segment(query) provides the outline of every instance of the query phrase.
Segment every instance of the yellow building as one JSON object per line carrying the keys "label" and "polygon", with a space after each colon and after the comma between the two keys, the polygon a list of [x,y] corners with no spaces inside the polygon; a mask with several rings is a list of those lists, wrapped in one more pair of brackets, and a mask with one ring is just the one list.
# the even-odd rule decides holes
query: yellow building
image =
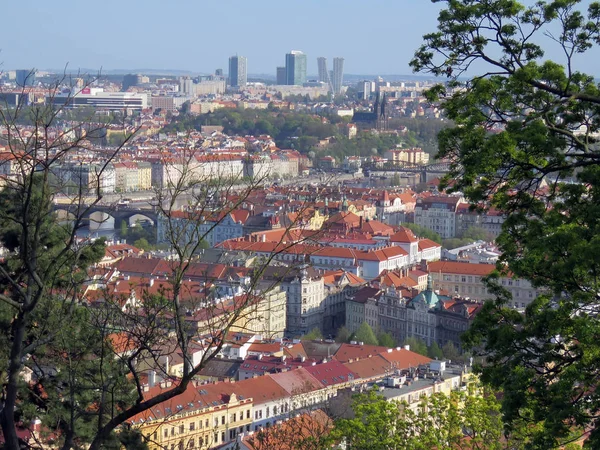
{"label": "yellow building", "polygon": [[148,190],[152,189],[152,175],[151,164],[147,162],[138,162],[138,190]]}
{"label": "yellow building", "polygon": [[[176,397],[132,418],[131,423],[132,427],[139,430],[145,439],[150,450],[159,450],[208,449],[235,441],[240,433],[250,431],[253,414],[252,409],[253,403],[251,398],[244,398],[235,394],[235,383],[227,383],[196,385],[191,383],[183,394]],[[167,383],[148,389],[144,396],[151,398],[172,387]]]}

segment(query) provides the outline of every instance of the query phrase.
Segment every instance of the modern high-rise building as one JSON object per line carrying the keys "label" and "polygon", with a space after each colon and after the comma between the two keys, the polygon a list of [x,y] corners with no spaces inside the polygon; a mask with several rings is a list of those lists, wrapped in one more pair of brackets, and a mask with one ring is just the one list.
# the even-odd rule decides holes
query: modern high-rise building
{"label": "modern high-rise building", "polygon": [[343,81],[343,74],[344,58],[340,57],[334,57],[333,60],[333,68],[331,80],[332,90],[334,95],[340,94]]}
{"label": "modern high-rise building", "polygon": [[286,85],[302,85],[306,82],[307,66],[307,56],[303,52],[294,50],[287,54],[286,55]]}
{"label": "modern high-rise building", "polygon": [[233,87],[241,87],[246,86],[247,82],[247,58],[243,56],[236,56],[229,57],[229,85]]}
{"label": "modern high-rise building", "polygon": [[276,84],[279,85],[285,85],[287,82],[286,71],[286,67],[277,67],[276,70]]}
{"label": "modern high-rise building", "polygon": [[29,70],[26,69],[22,70],[15,70],[15,79],[16,83],[19,87],[32,86],[35,84],[36,79],[35,70]]}
{"label": "modern high-rise building", "polygon": [[143,83],[143,76],[139,74],[128,74],[123,77],[122,87],[121,91],[125,92],[131,87],[138,86],[138,85]]}
{"label": "modern high-rise building", "polygon": [[317,58],[318,68],[318,81],[323,82],[329,84],[329,74],[327,68],[327,59],[324,57],[319,57]]}

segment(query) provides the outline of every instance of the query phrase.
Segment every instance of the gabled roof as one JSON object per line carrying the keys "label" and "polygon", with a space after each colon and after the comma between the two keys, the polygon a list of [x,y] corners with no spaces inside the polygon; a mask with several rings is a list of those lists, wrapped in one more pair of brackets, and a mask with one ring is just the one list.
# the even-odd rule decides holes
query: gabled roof
{"label": "gabled roof", "polygon": [[347,368],[339,361],[334,360],[328,362],[311,366],[305,367],[305,370],[308,372],[321,382],[324,386],[328,386],[345,383],[354,380],[358,376]]}
{"label": "gabled roof", "polygon": [[402,348],[398,349],[389,349],[384,352],[380,353],[381,357],[390,363],[393,364],[396,369],[401,370],[430,363],[432,359],[419,354]]}
{"label": "gabled roof", "polygon": [[421,250],[438,247],[441,248],[441,245],[429,239],[421,239],[418,244],[419,250]]}
{"label": "gabled roof", "polygon": [[400,243],[411,243],[418,242],[418,240],[414,233],[409,229],[404,227],[400,227],[399,231],[390,237],[390,241]]}
{"label": "gabled roof", "polygon": [[465,275],[486,276],[496,269],[495,265],[489,264],[479,264],[463,262],[445,261],[436,261],[428,264],[428,271],[431,273],[449,273]]}
{"label": "gabled roof", "polygon": [[392,365],[380,355],[373,355],[375,356],[368,357],[351,362],[344,363],[344,366],[351,371],[356,374],[361,378],[376,378],[385,376],[391,369]]}
{"label": "gabled roof", "polygon": [[334,359],[342,363],[346,363],[352,360],[367,358],[371,355],[371,356],[376,355],[385,350],[385,347],[372,345],[364,345],[343,343],[335,354]]}
{"label": "gabled roof", "polygon": [[312,375],[303,368],[300,368],[277,374],[269,374],[268,377],[270,377],[286,391],[290,395],[296,395],[321,389],[325,386]]}

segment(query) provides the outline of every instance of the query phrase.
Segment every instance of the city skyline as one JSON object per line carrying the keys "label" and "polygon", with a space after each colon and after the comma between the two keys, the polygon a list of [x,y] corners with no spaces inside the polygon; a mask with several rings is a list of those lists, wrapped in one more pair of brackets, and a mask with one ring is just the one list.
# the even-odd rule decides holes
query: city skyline
{"label": "city skyline", "polygon": [[[225,9],[220,3],[181,1],[176,10],[185,14],[165,14],[165,4],[154,0],[150,0],[141,5],[136,2],[120,2],[108,0],[101,6],[65,0],[58,5],[54,2],[41,2],[34,7],[26,2],[10,2],[4,7],[5,17],[24,17],[36,26],[23,26],[23,20],[7,20],[2,31],[4,45],[0,50],[1,70],[36,68],[61,70],[66,64],[72,72],[81,67],[96,71],[119,69],[137,72],[144,69],[189,71],[196,73],[213,73],[216,68],[227,67],[228,57],[237,53],[248,57],[248,74],[275,74],[276,67],[282,65],[282,57],[291,49],[301,49],[308,57],[307,74],[317,74],[317,57],[323,56],[329,59],[339,55],[345,58],[345,74],[412,74],[408,63],[421,42],[424,34],[435,31],[440,4],[402,0],[396,2],[372,1],[366,9],[374,14],[357,14],[357,8],[365,8],[364,4],[351,0],[342,4],[312,0],[300,3],[263,0],[256,7],[250,8],[240,0],[231,0]],[[576,59],[582,70],[593,73],[600,71],[600,57],[594,58]],[[365,19],[377,16],[377,12],[402,19],[400,27],[378,26],[378,19]],[[319,33],[290,33],[291,22],[307,25],[307,29],[319,29]],[[157,17],[175,27],[177,32],[170,35],[161,35]],[[560,58],[558,48],[551,48],[547,57]],[[230,30],[237,30],[245,37],[241,38]]]}

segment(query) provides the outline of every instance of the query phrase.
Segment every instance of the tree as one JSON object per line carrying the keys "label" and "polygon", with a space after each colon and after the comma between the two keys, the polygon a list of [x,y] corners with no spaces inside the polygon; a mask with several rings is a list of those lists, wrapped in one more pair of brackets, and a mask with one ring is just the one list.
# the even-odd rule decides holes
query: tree
{"label": "tree", "polygon": [[[106,358],[107,350],[102,331],[88,327],[88,313],[80,307],[81,289],[87,278],[87,268],[104,256],[104,240],[80,241],[76,236],[85,215],[102,197],[100,180],[119,149],[103,153],[101,160],[90,173],[89,184],[70,184],[72,191],[68,193],[74,218],[71,224],[58,224],[52,208],[54,195],[69,184],[55,173],[55,168],[78,148],[85,146],[85,136],[99,127],[97,118],[92,124],[69,122],[59,129],[56,125],[65,106],[33,106],[25,111],[20,103],[14,108],[0,108],[0,122],[4,131],[2,139],[10,165],[10,172],[1,178],[4,186],[0,193],[0,242],[7,253],[0,263],[0,316],[4,322],[1,334],[1,369],[0,422],[6,448],[19,448],[17,423],[39,415],[46,426],[50,420],[58,432],[57,445],[67,449],[91,438],[99,421],[93,422],[85,408],[94,404],[98,411],[111,406],[117,400],[126,400],[131,389],[116,363]],[[36,382],[28,385],[21,380],[23,370],[30,370]],[[58,89],[58,85],[49,91],[51,99]],[[48,374],[48,360],[54,374]],[[111,430],[105,438],[115,437]],[[109,398],[108,392],[118,395]],[[99,382],[111,378],[111,382]]]}
{"label": "tree", "polygon": [[321,330],[316,327],[314,328],[304,335],[303,335],[301,339],[304,340],[310,340],[323,339],[323,336]]}
{"label": "tree", "polygon": [[391,333],[387,332],[382,332],[377,335],[377,337],[378,345],[383,346],[390,348],[392,348],[396,347],[396,343]]}
{"label": "tree", "polygon": [[428,349],[427,356],[428,356],[433,359],[440,359],[444,358],[444,355],[442,350],[439,346],[435,340],[430,347]]}
{"label": "tree", "polygon": [[343,418],[336,420],[333,436],[339,440],[344,439],[350,449],[355,450],[386,450],[392,448],[397,448],[397,442],[394,436],[390,431],[396,429],[398,421],[400,420],[398,406],[385,400],[375,388],[364,393],[353,395],[352,408],[355,418]]}
{"label": "tree", "polygon": [[439,392],[429,396],[422,396],[417,408],[412,408],[406,403],[385,400],[376,387],[366,392],[353,395],[352,405],[353,417],[337,419],[331,436],[339,440],[344,440],[350,450],[380,450],[397,449],[416,450],[436,448],[479,449],[483,450],[522,449],[518,441],[504,436],[499,403],[488,391],[478,396],[474,391],[468,392],[455,391],[448,395]]}
{"label": "tree", "polygon": [[426,343],[422,340],[418,338],[414,337],[407,337],[402,345],[408,345],[413,352],[426,356],[428,355],[428,351]]}
{"label": "tree", "polygon": [[437,243],[441,244],[442,242],[441,236],[437,233],[423,226],[417,224],[411,223],[403,223],[400,225],[411,230],[418,236],[432,240]]}
{"label": "tree", "polygon": [[344,326],[343,326],[338,329],[336,334],[335,341],[338,343],[346,343],[350,341],[350,337],[351,335],[348,329]]}
{"label": "tree", "polygon": [[448,360],[453,361],[455,361],[460,355],[454,344],[450,341],[448,341],[442,348],[443,357]]}
{"label": "tree", "polygon": [[149,243],[146,238],[141,238],[134,241],[133,245],[138,248],[145,251],[148,251],[152,249],[152,247]]}
{"label": "tree", "polygon": [[354,335],[354,340],[361,342],[368,345],[378,345],[378,341],[376,336],[372,329],[367,322],[363,322],[356,331]]}
{"label": "tree", "polygon": [[[447,86],[439,85],[427,93],[430,101],[440,101],[445,113],[457,126],[439,132],[439,156],[451,162],[451,171],[441,187],[447,187],[450,179],[457,180],[451,190],[462,191],[472,203],[482,209],[494,207],[508,217],[496,241],[503,252],[497,269],[528,280],[543,291],[522,314],[509,308],[513,298],[491,276],[489,283],[495,301],[486,303],[465,338],[468,346],[487,360],[481,371],[482,381],[504,391],[503,414],[510,427],[526,410],[537,427],[532,439],[536,448],[552,448],[576,426],[591,430],[586,444],[592,448],[600,447],[600,393],[597,380],[600,375],[600,349],[594,310],[597,305],[599,257],[600,148],[596,137],[599,130],[600,90],[593,76],[577,70],[577,65],[600,40],[600,3],[574,0],[540,1],[528,7],[516,1],[497,0],[480,2],[450,0],[439,14],[438,31],[426,35],[412,62],[413,69],[451,78]],[[560,62],[546,59],[545,45],[558,47]],[[479,72],[462,83],[457,77],[467,75],[467,69]]]}

